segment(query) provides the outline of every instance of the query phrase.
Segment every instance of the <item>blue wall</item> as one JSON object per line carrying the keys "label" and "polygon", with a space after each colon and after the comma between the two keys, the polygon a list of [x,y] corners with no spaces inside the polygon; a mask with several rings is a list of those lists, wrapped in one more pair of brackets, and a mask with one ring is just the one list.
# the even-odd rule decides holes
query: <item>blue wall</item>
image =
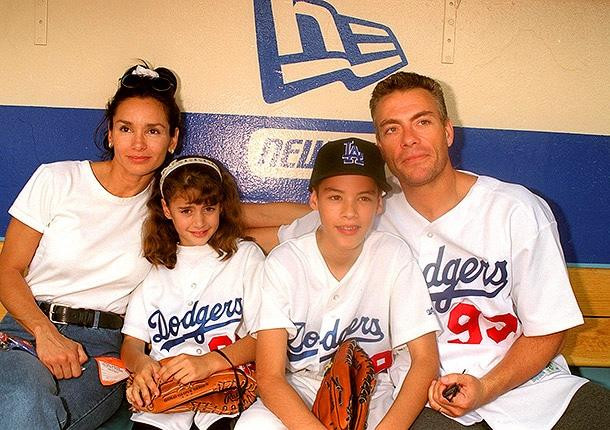
{"label": "blue wall", "polygon": [[[591,265],[610,265],[610,136],[468,128],[458,128],[452,154],[456,166],[482,174],[489,174],[504,180],[523,184],[547,200],[557,217],[566,258],[569,263]],[[4,234],[9,217],[6,211],[21,188],[38,165],[47,162],[69,159],[97,159],[99,153],[93,142],[94,129],[102,117],[102,110],[73,108],[48,108],[0,106],[0,146],[2,155],[0,163],[0,237]],[[306,179],[272,178],[261,179],[253,173],[246,161],[247,146],[252,133],[262,128],[275,129],[313,130],[349,133],[372,133],[372,124],[367,121],[322,120],[209,114],[186,114],[186,136],[183,153],[203,153],[221,159],[237,177],[245,199],[255,201],[306,200]]]}

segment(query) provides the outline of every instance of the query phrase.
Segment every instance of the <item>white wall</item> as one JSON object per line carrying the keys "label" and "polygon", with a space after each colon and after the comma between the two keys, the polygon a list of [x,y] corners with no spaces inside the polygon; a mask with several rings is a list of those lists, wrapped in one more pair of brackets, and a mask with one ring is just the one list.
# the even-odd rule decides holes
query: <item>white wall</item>
{"label": "white wall", "polygon": [[[116,87],[116,79],[139,58],[149,59],[156,66],[168,66],[180,75],[183,106],[189,112],[227,113],[316,118],[368,119],[367,104],[372,85],[352,94],[339,81],[276,104],[266,104],[261,97],[252,0],[155,1],[135,0],[48,0],[48,37],[46,46],[34,46],[36,0],[0,0],[0,105],[102,107]],[[610,2],[601,0],[525,0],[503,1],[463,0],[458,6],[454,64],[441,64],[445,2],[441,0],[389,0],[383,1],[329,0],[341,13],[386,24],[395,31],[409,60],[406,69],[436,77],[447,85],[451,112],[457,124],[472,127],[557,131],[609,135],[608,104],[610,97]]]}

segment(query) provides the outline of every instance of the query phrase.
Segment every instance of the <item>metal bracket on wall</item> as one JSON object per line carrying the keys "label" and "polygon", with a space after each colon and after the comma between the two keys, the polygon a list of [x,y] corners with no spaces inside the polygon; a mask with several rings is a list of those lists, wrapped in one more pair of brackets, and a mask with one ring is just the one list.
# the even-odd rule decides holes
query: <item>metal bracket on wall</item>
{"label": "metal bracket on wall", "polygon": [[442,54],[441,63],[450,64],[454,63],[456,26],[457,14],[457,10],[462,0],[445,0],[444,21],[443,33]]}
{"label": "metal bracket on wall", "polygon": [[35,45],[47,45],[47,37],[48,15],[48,0],[36,0],[35,11]]}

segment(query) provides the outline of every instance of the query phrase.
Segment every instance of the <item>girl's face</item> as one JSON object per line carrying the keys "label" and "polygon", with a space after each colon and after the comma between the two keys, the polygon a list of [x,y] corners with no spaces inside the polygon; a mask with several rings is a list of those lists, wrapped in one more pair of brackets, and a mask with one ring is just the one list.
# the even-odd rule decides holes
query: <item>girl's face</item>
{"label": "girl's face", "polygon": [[172,138],[166,112],[163,105],[156,99],[148,97],[144,98],[133,97],[122,101],[117,108],[108,135],[109,141],[113,146],[114,150],[113,165],[120,173],[132,176],[152,176],[157,168],[162,164],[168,151],[175,149],[178,139],[178,130],[176,129]]}
{"label": "girl's face", "polygon": [[181,196],[174,196],[168,205],[163,198],[162,205],[165,216],[172,221],[180,239],[180,245],[187,246],[196,246],[205,245],[216,232],[219,225],[221,208],[219,203],[212,205],[192,203]]}

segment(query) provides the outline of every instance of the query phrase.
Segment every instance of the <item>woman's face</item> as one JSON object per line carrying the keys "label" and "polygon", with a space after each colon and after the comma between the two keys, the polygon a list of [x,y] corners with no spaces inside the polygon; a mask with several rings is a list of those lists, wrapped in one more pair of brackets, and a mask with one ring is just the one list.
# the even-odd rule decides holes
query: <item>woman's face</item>
{"label": "woman's face", "polygon": [[153,175],[163,162],[168,151],[173,151],[176,147],[178,139],[178,128],[171,137],[167,115],[162,103],[152,97],[133,97],[125,100],[117,107],[108,136],[109,141],[112,145],[114,150],[113,165],[124,174],[143,177]]}

